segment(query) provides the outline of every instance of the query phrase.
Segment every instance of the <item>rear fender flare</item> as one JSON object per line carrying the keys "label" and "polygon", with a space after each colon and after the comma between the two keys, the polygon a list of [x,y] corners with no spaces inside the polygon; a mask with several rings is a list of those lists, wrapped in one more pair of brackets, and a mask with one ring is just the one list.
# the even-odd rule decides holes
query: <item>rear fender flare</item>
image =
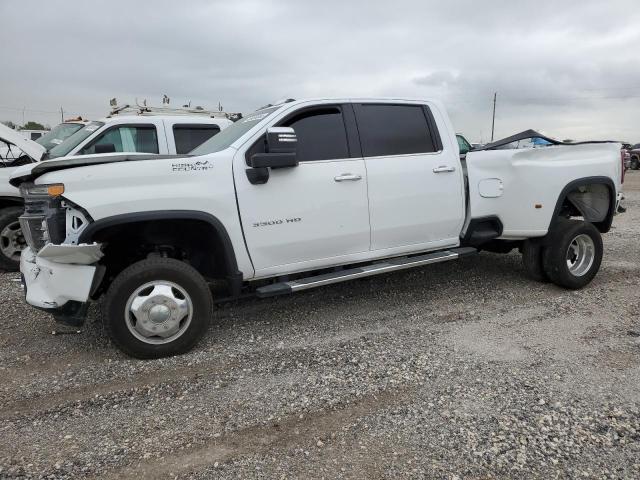
{"label": "rear fender flare", "polygon": [[602,176],[594,176],[592,177],[586,177],[574,180],[567,184],[560,193],[549,224],[548,231],[550,232],[555,223],[559,217],[562,206],[569,193],[577,188],[581,186],[597,184],[604,185],[609,189],[609,203],[607,215],[603,221],[599,222],[594,222],[594,226],[602,233],[607,233],[610,229],[615,211],[616,201],[616,192],[615,185],[611,178]]}

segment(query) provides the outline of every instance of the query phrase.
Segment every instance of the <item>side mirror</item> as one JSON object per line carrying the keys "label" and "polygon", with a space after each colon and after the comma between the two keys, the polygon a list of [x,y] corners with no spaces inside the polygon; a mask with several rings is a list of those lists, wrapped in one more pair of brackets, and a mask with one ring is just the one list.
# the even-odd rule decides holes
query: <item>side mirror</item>
{"label": "side mirror", "polygon": [[256,168],[280,168],[297,166],[298,162],[296,154],[297,146],[297,138],[294,129],[289,127],[269,127],[266,133],[266,146],[267,153],[258,153],[251,156],[250,161],[251,167]]}
{"label": "side mirror", "polygon": [[115,145],[111,143],[107,143],[105,144],[97,144],[95,145],[94,150],[95,154],[114,153],[116,152]]}
{"label": "side mirror", "polygon": [[295,153],[297,149],[297,137],[293,128],[289,127],[269,127],[266,132],[267,150],[270,153]]}

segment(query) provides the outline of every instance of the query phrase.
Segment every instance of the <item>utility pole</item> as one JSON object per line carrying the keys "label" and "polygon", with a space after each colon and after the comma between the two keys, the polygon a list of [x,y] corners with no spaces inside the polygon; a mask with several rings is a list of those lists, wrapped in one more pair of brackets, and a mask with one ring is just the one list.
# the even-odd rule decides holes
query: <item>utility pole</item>
{"label": "utility pole", "polygon": [[496,106],[497,92],[494,92],[493,107],[492,125],[491,136],[491,142],[495,141],[494,140],[494,136],[495,118]]}
{"label": "utility pole", "polygon": [[65,122],[64,121],[64,115],[63,108],[61,105],[60,109],[61,115],[61,123]]}
{"label": "utility pole", "polygon": [[493,95],[493,118],[491,121],[491,140],[493,143],[493,132],[496,125],[496,99],[498,95],[498,92],[494,92]]}

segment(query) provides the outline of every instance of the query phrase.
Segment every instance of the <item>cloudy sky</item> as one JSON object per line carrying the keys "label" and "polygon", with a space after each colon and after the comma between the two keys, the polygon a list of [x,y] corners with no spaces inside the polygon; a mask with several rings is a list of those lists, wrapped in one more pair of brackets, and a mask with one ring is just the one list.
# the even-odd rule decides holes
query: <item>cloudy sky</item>
{"label": "cloudy sky", "polygon": [[136,0],[0,0],[0,61],[0,120],[22,121],[35,120],[54,125],[59,121],[61,105],[67,112],[95,118],[106,114],[110,97],[126,103],[144,99],[157,105],[166,93],[176,105],[188,102],[214,108],[220,101],[226,110],[246,112],[282,97],[369,96],[435,98],[445,101],[456,128],[474,141],[490,139],[493,92],[497,92],[496,139],[531,127],[556,137],[578,139],[608,138],[640,142],[640,7],[636,0],[492,1],[350,1]]}

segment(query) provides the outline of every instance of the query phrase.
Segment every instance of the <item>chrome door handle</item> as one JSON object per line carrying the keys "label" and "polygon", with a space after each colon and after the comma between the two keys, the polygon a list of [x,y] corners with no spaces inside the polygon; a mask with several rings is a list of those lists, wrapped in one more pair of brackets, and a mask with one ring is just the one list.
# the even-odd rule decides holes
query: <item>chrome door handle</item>
{"label": "chrome door handle", "polygon": [[362,179],[362,175],[350,174],[343,174],[338,176],[334,177],[334,181],[338,182],[349,181],[358,181]]}
{"label": "chrome door handle", "polygon": [[451,166],[440,166],[433,169],[434,174],[435,173],[453,172],[455,171],[455,167]]}

